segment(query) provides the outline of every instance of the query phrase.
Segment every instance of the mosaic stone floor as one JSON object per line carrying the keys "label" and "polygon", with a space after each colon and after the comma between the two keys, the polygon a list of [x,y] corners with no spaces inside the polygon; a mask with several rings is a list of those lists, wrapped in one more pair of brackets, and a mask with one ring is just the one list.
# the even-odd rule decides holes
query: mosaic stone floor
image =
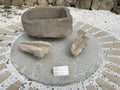
{"label": "mosaic stone floor", "polygon": [[92,74],[89,78],[82,82],[65,86],[47,86],[33,81],[24,76],[18,72],[12,64],[10,58],[10,53],[11,47],[18,37],[22,35],[24,32],[21,23],[18,23],[4,27],[0,27],[0,90],[103,90],[101,89],[108,90],[120,90],[120,40],[106,31],[104,31],[96,27],[94,27],[90,25],[80,21],[78,21],[74,23],[74,27],[76,28],[80,28],[82,30],[91,34],[92,35],[98,40],[103,52],[103,54],[102,56],[103,62],[100,66],[97,71]]}

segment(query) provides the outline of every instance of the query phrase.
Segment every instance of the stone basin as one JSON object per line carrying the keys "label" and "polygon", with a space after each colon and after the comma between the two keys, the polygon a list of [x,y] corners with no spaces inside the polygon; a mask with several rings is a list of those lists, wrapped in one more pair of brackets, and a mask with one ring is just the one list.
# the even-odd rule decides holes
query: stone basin
{"label": "stone basin", "polygon": [[66,37],[70,35],[72,31],[72,16],[70,14],[69,10],[65,7],[37,7],[30,9],[25,12],[22,16],[21,20],[22,20],[23,27],[26,33],[29,35],[37,37],[41,37],[44,38],[42,37],[51,38],[62,38]]}

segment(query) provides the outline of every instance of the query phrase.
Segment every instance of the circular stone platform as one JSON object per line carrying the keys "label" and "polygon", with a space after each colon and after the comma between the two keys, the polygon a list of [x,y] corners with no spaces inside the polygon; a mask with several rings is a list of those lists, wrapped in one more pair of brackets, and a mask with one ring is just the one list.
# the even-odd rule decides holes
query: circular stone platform
{"label": "circular stone platform", "polygon": [[[64,39],[39,39],[27,36],[28,35],[24,34],[17,39],[12,48],[11,53],[11,58],[12,62],[18,71],[25,75],[27,77],[33,80],[37,81],[46,85],[65,85],[82,81],[84,80],[94,73],[102,62],[102,54],[101,56],[102,51],[99,45],[99,42],[91,35],[87,33],[88,37],[90,38],[87,47],[83,50],[82,54],[76,57],[73,57],[70,52],[71,45],[77,34],[77,30],[73,30],[73,34],[68,37]],[[18,46],[22,41],[26,41],[27,40],[42,40],[46,41],[51,42],[53,46],[51,51],[47,56],[40,60],[37,59],[37,58],[30,54],[23,52],[20,50],[19,50]],[[52,72],[52,68],[56,66],[66,66],[66,64],[69,68],[70,75],[69,76],[59,77],[54,77]]]}

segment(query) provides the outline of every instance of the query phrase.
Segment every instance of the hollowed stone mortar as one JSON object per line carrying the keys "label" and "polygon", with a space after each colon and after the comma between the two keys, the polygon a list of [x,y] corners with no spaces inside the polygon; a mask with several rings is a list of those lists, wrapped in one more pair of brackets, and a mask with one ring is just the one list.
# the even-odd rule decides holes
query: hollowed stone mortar
{"label": "hollowed stone mortar", "polygon": [[22,16],[22,18],[21,18],[24,29],[27,34],[33,36],[37,37],[58,38],[62,38],[66,37],[71,34],[72,30],[72,16],[70,14],[69,10],[65,7],[35,7],[37,8],[33,8],[26,11]]}

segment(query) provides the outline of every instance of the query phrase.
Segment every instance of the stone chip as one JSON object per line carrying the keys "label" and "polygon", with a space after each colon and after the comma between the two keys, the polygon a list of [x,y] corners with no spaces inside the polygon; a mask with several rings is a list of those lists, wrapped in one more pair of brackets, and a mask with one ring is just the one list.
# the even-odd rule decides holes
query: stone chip
{"label": "stone chip", "polygon": [[89,38],[86,36],[85,37],[85,32],[81,30],[77,33],[79,33],[73,42],[71,49],[71,52],[73,56],[78,56],[82,51],[85,47]]}
{"label": "stone chip", "polygon": [[19,46],[19,48],[23,51],[33,54],[33,55],[39,57],[37,58],[42,58],[47,54],[48,54],[52,46],[50,43],[42,41],[26,41],[22,42]]}

